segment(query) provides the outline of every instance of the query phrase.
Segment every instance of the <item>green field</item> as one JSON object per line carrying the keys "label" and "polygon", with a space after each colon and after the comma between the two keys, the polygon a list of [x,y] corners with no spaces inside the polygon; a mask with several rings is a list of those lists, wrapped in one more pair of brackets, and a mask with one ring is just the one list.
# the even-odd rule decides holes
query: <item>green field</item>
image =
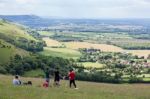
{"label": "green field", "polygon": [[[78,90],[74,89],[70,89],[68,86],[68,82],[66,81],[61,81],[61,86],[58,88],[53,86],[47,89],[40,87],[42,84],[44,80],[45,79],[31,78],[21,78],[23,82],[24,81],[28,81],[28,80],[32,81],[33,85],[34,86],[14,86],[12,85],[12,81],[13,77],[11,76],[6,76],[0,75],[1,82],[0,83],[0,99],[149,99],[150,95],[150,86],[146,84],[111,84],[99,83],[85,82],[77,81]],[[53,81],[52,82],[53,84]]]}
{"label": "green field", "polygon": [[40,35],[46,37],[44,36],[48,37],[51,36],[55,34],[54,32],[44,31],[38,31],[38,32]]}
{"label": "green field", "polygon": [[99,63],[87,62],[82,62],[79,64],[81,64],[85,67],[87,68],[90,67],[96,68],[100,68],[104,67],[104,65]]}
{"label": "green field", "polygon": [[79,51],[78,53],[78,51],[66,48],[49,48],[48,47],[44,48],[44,51],[39,53],[44,55],[51,56],[60,57],[67,58],[77,58],[81,55]]}

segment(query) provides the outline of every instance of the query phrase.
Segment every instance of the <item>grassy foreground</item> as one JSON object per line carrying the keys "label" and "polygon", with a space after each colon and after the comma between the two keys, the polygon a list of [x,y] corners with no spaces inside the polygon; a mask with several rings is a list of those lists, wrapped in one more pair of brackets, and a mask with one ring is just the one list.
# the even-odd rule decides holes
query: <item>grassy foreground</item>
{"label": "grassy foreground", "polygon": [[0,80],[1,78],[0,85],[0,99],[149,99],[150,97],[150,86],[145,84],[107,84],[101,83],[83,82],[77,81],[77,84],[79,88],[78,90],[68,88],[68,82],[66,81],[61,81],[61,85],[62,84],[60,88],[53,87],[53,86],[47,89],[40,87],[43,81],[43,79],[33,78],[20,78],[24,81],[26,81],[30,80],[33,82],[33,86],[14,86],[12,85],[12,81],[13,77],[12,76],[8,76],[0,75]]}

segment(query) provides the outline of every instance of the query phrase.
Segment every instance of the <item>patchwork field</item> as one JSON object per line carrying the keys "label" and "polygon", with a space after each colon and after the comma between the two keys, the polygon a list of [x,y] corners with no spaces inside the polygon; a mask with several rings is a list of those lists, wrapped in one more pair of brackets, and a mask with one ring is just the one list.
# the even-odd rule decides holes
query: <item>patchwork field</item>
{"label": "patchwork field", "polygon": [[44,38],[42,39],[46,42],[47,46],[58,46],[58,47],[62,45],[61,43],[55,40],[47,38]]}
{"label": "patchwork field", "polygon": [[[0,83],[0,99],[149,99],[150,95],[150,86],[147,84],[109,84],[101,83],[85,82],[77,81],[78,90],[74,89],[70,89],[68,86],[68,81],[61,81],[61,86],[58,88],[53,86],[47,89],[40,87],[42,84],[44,80],[45,79],[35,78],[21,78],[22,81],[32,81],[33,85],[34,86],[14,86],[12,85],[12,81],[13,77],[12,76],[8,76],[0,75],[0,79],[2,79]],[[52,82],[53,84],[53,81]]]}
{"label": "patchwork field", "polygon": [[[105,52],[123,52],[132,53],[133,55],[137,55],[141,57],[142,56],[146,57],[150,54],[150,50],[125,50],[119,47],[113,45],[103,44],[96,44],[85,42],[61,42],[51,39],[47,38],[43,38],[43,40],[48,44],[46,45],[50,47],[53,46],[59,47],[63,45],[62,44],[68,49],[72,49],[69,51],[68,52],[69,53],[71,53],[70,51],[73,51],[72,54],[74,51],[75,50],[78,50],[76,49],[83,48],[91,48],[100,49]],[[58,48],[56,49],[55,48],[53,49],[58,51],[61,50],[63,50]],[[52,49],[53,48],[49,49],[52,50]],[[48,50],[47,48],[46,51]],[[60,51],[62,52],[64,51]],[[75,51],[76,53],[77,51]]]}
{"label": "patchwork field", "polygon": [[101,49],[102,51],[113,52],[120,52],[124,50],[120,48],[112,45],[102,44],[94,44],[86,42],[65,42],[67,43],[63,43],[65,44],[67,48],[73,49],[86,48],[90,48]]}

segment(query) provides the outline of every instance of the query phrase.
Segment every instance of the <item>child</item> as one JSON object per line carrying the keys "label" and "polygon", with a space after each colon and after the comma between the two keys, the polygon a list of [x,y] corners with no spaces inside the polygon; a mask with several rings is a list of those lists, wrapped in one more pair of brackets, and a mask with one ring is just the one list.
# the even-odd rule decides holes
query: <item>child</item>
{"label": "child", "polygon": [[47,79],[43,84],[44,89],[45,88],[48,88],[49,87],[49,83]]}

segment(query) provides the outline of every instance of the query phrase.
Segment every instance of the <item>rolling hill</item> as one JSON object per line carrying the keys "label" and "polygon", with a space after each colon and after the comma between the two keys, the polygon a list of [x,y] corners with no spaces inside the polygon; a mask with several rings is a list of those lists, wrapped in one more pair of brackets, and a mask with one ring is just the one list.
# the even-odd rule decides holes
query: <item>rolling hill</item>
{"label": "rolling hill", "polygon": [[37,45],[40,41],[36,39],[27,32],[26,29],[19,25],[14,24],[2,19],[0,19],[0,63],[7,62],[8,62],[10,58],[17,54],[22,55],[20,56],[24,55],[22,56],[27,55],[29,55],[29,52],[27,51],[30,51],[29,48],[32,47],[34,48],[35,47],[31,45]]}
{"label": "rolling hill", "polygon": [[29,30],[19,25],[12,23],[11,23],[7,21],[2,19],[1,21],[0,19],[0,39],[2,39],[7,42],[13,44],[11,45],[15,45],[17,47],[24,49],[28,51],[39,51],[43,50],[43,48],[44,44],[42,40],[36,39],[32,36],[30,35],[35,33],[34,32],[34,31],[32,32],[31,30],[29,33]]}

